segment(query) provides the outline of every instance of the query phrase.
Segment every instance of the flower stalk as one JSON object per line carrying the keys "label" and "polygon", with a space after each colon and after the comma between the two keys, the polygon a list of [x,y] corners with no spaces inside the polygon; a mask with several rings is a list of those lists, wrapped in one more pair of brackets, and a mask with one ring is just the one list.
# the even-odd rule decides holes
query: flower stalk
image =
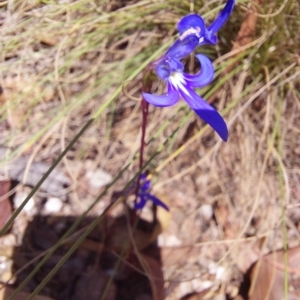
{"label": "flower stalk", "polygon": [[[144,154],[146,142],[145,141],[147,123],[149,104],[143,97],[141,103],[142,116],[141,135],[140,155],[139,160],[139,170],[142,170],[144,159]],[[152,73],[152,70],[148,66],[145,70],[143,75],[142,88],[142,92],[148,93],[151,92],[154,77]],[[136,191],[135,192],[135,196],[136,196],[134,201],[135,207],[138,203],[139,194],[140,188],[140,183],[142,174],[140,174],[137,183]]]}

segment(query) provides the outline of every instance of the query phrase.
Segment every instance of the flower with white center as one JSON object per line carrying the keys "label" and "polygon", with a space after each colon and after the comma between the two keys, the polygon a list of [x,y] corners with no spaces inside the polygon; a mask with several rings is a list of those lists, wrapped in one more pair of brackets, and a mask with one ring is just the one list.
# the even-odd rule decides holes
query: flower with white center
{"label": "flower with white center", "polygon": [[177,103],[181,96],[195,113],[212,127],[224,141],[227,141],[228,136],[228,132],[226,124],[221,115],[210,105],[194,91],[194,89],[206,86],[213,80],[214,74],[214,69],[210,60],[205,55],[199,54],[195,56],[199,61],[201,66],[201,70],[198,74],[194,75],[187,74],[183,72],[183,64],[175,58],[164,56],[158,61],[155,67],[155,71],[158,77],[165,81],[167,86],[167,93],[163,95],[156,95],[148,93],[143,93],[144,99],[149,103],[155,106],[162,107],[171,106]]}
{"label": "flower with white center", "polygon": [[155,95],[148,93],[143,93],[144,100],[153,105],[160,107],[171,106],[177,103],[181,96],[196,113],[201,118],[209,124],[219,135],[225,141],[227,141],[228,135],[227,127],[221,115],[211,106],[203,100],[200,96],[195,93],[194,89],[208,85],[212,81],[214,74],[213,66],[210,60],[203,55],[196,55],[201,65],[201,70],[199,74],[195,75],[183,73],[184,67],[180,60],[193,52],[197,46],[207,44],[217,44],[217,33],[227,20],[233,9],[236,0],[228,0],[223,9],[213,23],[207,28],[202,17],[196,14],[190,14],[182,18],[179,22],[177,26],[179,33],[179,37],[175,42],[160,59],[152,64],[155,68],[155,72],[160,79],[164,80],[167,86],[167,93],[163,95]]}
{"label": "flower with white center", "polygon": [[190,14],[186,16],[181,19],[177,26],[180,36],[180,40],[184,39],[190,35],[196,35],[198,38],[198,45],[211,44],[217,44],[217,38],[216,34],[225,23],[227,20],[233,9],[235,4],[235,0],[228,0],[225,6],[216,19],[207,29],[205,23],[202,17],[196,14]]}
{"label": "flower with white center", "polygon": [[166,56],[175,58],[180,59],[188,55],[194,51],[197,46],[202,45],[208,44],[215,45],[217,42],[217,33],[227,20],[233,9],[234,8],[235,0],[228,0],[225,6],[216,19],[209,27],[206,27],[204,20],[201,16],[193,13],[186,16],[182,18],[179,22],[177,26],[179,33],[179,37],[166,53]]}

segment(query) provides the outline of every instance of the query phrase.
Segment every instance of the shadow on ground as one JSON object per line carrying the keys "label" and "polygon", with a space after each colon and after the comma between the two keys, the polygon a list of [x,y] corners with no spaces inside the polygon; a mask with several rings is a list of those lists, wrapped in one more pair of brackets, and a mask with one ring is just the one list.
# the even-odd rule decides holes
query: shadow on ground
{"label": "shadow on ground", "polygon": [[[107,218],[97,226],[93,230],[51,279],[42,290],[40,294],[56,300],[64,300],[123,299],[153,299],[153,293],[160,294],[163,300],[163,279],[159,249],[154,242],[148,243],[144,241],[154,229],[155,225],[139,219],[134,236],[139,255],[130,242],[128,230],[128,219],[123,215],[117,218]],[[13,272],[16,276],[15,287],[19,286],[39,263],[47,252],[56,244],[59,239],[76,221],[76,217],[61,217],[37,215],[29,224],[24,235],[22,246],[15,249],[13,259],[14,263]],[[37,287],[68,251],[89,224],[96,219],[89,217],[80,223],[77,229],[54,253],[41,267],[38,271],[26,285],[23,291],[30,293],[34,291]]]}

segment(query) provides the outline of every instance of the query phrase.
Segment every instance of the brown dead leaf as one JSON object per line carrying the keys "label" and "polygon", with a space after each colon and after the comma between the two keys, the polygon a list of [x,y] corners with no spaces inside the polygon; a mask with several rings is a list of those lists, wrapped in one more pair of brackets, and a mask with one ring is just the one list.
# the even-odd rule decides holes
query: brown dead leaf
{"label": "brown dead leaf", "polygon": [[11,184],[11,182],[7,180],[5,180],[0,182],[0,199],[1,197],[0,204],[0,229],[4,228],[3,227],[7,222],[10,218],[12,214],[12,209],[11,204],[7,195],[10,190]]}
{"label": "brown dead leaf", "polygon": [[50,36],[47,32],[47,34],[43,34],[37,35],[37,37],[36,38],[42,43],[48,46],[54,46],[59,43],[59,39],[60,40],[58,35],[54,35]]}
{"label": "brown dead leaf", "polygon": [[[252,42],[253,38],[254,38],[258,16],[257,15],[257,6],[255,5],[251,5],[250,9],[245,18],[241,26],[236,39],[235,39],[232,51],[240,48]],[[225,70],[224,70],[223,74],[229,73],[235,66],[238,63],[234,63]],[[253,1],[259,4],[264,1],[262,0],[257,0]],[[235,55],[239,55],[238,51]]]}
{"label": "brown dead leaf", "polygon": [[244,274],[245,274],[250,267],[259,259],[261,250],[260,251],[261,247],[259,244],[260,241],[253,241],[249,242],[241,243],[237,246],[237,250],[234,254],[235,256],[235,260],[237,268]]}
{"label": "brown dead leaf", "polygon": [[147,274],[151,285],[152,295],[152,299],[155,300],[162,300],[165,298],[164,295],[164,281],[161,263],[153,258],[147,255],[140,253],[139,257],[142,261],[146,269]]}
{"label": "brown dead leaf", "polygon": [[[286,272],[288,272],[289,282],[289,286],[293,277],[293,285],[299,286],[300,280],[300,247],[296,247],[287,250],[288,258],[288,268],[285,272],[284,260],[284,251],[279,251],[263,256],[254,266],[250,275],[251,283],[251,287],[249,291],[249,300],[255,300],[259,299],[268,300],[280,300],[284,299],[284,277]],[[300,298],[300,294],[295,292],[288,292],[288,300],[295,300]]]}
{"label": "brown dead leaf", "polygon": [[258,16],[257,15],[257,11],[256,7],[252,4],[251,10],[246,16],[242,24],[238,33],[238,35],[234,43],[232,50],[234,50],[246,45],[252,42],[255,32],[257,21]]}
{"label": "brown dead leaf", "polygon": [[238,223],[235,216],[233,215],[232,210],[227,204],[216,203],[214,210],[215,215],[218,225],[222,227],[224,234],[225,239],[233,239],[237,236],[238,228]]}

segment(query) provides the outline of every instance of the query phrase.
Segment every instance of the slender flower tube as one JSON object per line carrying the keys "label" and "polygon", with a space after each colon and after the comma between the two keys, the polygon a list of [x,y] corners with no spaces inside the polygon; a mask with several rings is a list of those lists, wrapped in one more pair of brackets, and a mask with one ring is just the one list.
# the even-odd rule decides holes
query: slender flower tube
{"label": "slender flower tube", "polygon": [[194,91],[194,89],[206,86],[213,80],[214,74],[214,69],[211,61],[204,55],[199,54],[195,56],[199,61],[201,65],[201,70],[198,74],[194,75],[187,74],[183,72],[184,66],[178,59],[164,56],[157,63],[155,70],[157,76],[165,82],[167,86],[167,93],[163,95],[156,95],[148,93],[143,93],[144,99],[149,103],[155,106],[162,107],[171,106],[177,103],[181,96],[195,113],[212,127],[225,142],[228,138],[228,132],[226,124],[222,117],[219,113]]}
{"label": "slender flower tube", "polygon": [[167,210],[168,212],[169,208],[163,202],[153,195],[149,193],[150,187],[151,187],[151,183],[149,179],[148,181],[147,178],[146,174],[141,174],[140,178],[141,182],[141,184],[139,189],[138,196],[139,202],[137,202],[134,204],[134,208],[137,210],[141,209],[145,206],[147,201],[152,201],[155,205],[160,206]]}

